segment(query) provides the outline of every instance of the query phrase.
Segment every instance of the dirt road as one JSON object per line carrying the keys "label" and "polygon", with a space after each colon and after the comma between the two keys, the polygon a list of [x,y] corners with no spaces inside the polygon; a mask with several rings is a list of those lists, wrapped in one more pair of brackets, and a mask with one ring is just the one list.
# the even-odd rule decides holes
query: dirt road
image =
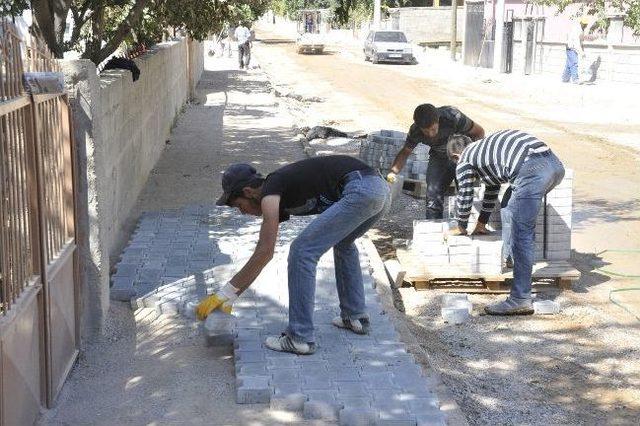
{"label": "dirt road", "polygon": [[[633,424],[640,416],[640,327],[635,318],[609,302],[609,290],[634,285],[632,280],[611,278],[596,269],[601,266],[628,274],[638,274],[639,255],[611,254],[595,255],[607,249],[631,249],[640,247],[640,156],[638,151],[617,143],[629,135],[640,134],[640,121],[616,120],[606,113],[606,105],[597,105],[603,112],[591,111],[587,120],[581,110],[554,106],[552,91],[548,103],[525,102],[498,85],[483,85],[475,81],[453,82],[418,75],[408,66],[366,64],[352,49],[323,55],[296,55],[292,43],[264,30],[258,34],[265,42],[256,44],[256,52],[276,89],[283,93],[296,94],[303,102],[283,98],[302,125],[329,124],[348,130],[407,129],[415,106],[425,102],[441,105],[455,105],[490,132],[506,128],[526,129],[547,142],[568,167],[575,170],[573,248],[572,261],[584,274],[572,292],[545,295],[560,301],[563,313],[551,318],[499,319],[478,315],[481,306],[494,297],[473,296],[476,311],[472,322],[460,327],[446,325],[439,318],[439,293],[402,289],[398,295],[399,307],[405,310],[407,322],[432,356],[432,362],[456,396],[458,402],[472,424],[506,423],[543,424]],[[377,232],[386,240],[410,237],[411,221],[423,215],[424,205],[405,196]],[[355,145],[318,148],[325,151],[357,153]],[[640,313],[639,305],[628,298],[631,308]]]}

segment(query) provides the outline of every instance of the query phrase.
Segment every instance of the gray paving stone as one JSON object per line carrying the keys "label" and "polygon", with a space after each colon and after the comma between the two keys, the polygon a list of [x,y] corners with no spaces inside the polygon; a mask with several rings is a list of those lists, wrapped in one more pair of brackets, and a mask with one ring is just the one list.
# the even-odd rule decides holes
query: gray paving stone
{"label": "gray paving stone", "polygon": [[272,393],[272,391],[268,383],[268,377],[258,377],[256,376],[252,378],[246,377],[242,379],[240,384],[237,388],[236,401],[239,404],[269,403]]}
{"label": "gray paving stone", "polygon": [[273,370],[271,374],[271,379],[270,383],[273,385],[277,384],[294,383],[300,383],[300,370],[297,368],[289,368],[287,369],[281,369]]}
{"label": "gray paving stone", "polygon": [[303,414],[304,419],[321,420],[327,422],[333,422],[337,421],[338,415],[338,409],[335,404],[328,403],[323,401],[311,401],[311,400],[304,403]]}
{"label": "gray paving stone", "polygon": [[[276,397],[281,397],[292,394],[302,393],[302,389],[300,383],[287,383],[283,384],[273,385],[273,392]],[[304,394],[308,396],[308,392]]]}
{"label": "gray paving stone", "polygon": [[[319,263],[314,317],[317,352],[310,357],[270,351],[263,344],[265,336],[280,334],[287,327],[288,295],[286,286],[288,245],[309,218],[295,218],[282,225],[274,258],[265,272],[236,303],[234,312],[239,322],[224,334],[219,332],[213,336],[201,329],[208,343],[230,345],[233,339],[238,403],[270,402],[272,410],[303,411],[304,418],[348,424],[440,424],[444,418],[433,393],[434,385],[430,379],[423,377],[421,370],[400,340],[373,287],[375,283],[370,274],[370,260],[361,252],[365,296],[372,325],[372,333],[361,337],[331,324],[332,319],[339,314],[332,255],[323,256]],[[112,285],[112,290],[122,291],[124,298],[133,292],[132,306],[148,306],[165,313],[178,314],[192,319],[194,304],[207,294],[214,292],[237,271],[239,262],[251,255],[259,227],[257,220],[237,216],[228,209],[215,207],[208,203],[141,217],[138,226],[121,258],[120,273],[115,278],[135,275],[135,280]]]}
{"label": "gray paving stone", "polygon": [[304,378],[302,385],[304,391],[308,391],[323,390],[327,390],[327,391],[336,389],[334,385],[333,381],[328,378],[324,377],[310,377],[308,376]]}
{"label": "gray paving stone", "polygon": [[432,413],[424,414],[416,414],[416,426],[443,426],[447,425],[445,416],[439,410]]}
{"label": "gray paving stone", "polygon": [[236,360],[242,363],[265,362],[265,355],[263,351],[234,351],[234,356]]}
{"label": "gray paving stone", "polygon": [[270,400],[270,408],[273,410],[277,410],[293,412],[298,412],[303,411],[305,403],[307,402],[307,396],[302,393],[293,393],[285,395],[279,396],[273,395]]}
{"label": "gray paving stone", "polygon": [[365,386],[363,382],[359,382],[347,381],[348,382],[340,381],[336,381],[335,384],[337,387],[339,394],[338,393],[339,398],[350,398],[365,397],[369,396],[369,390]]}
{"label": "gray paving stone", "polygon": [[377,412],[373,409],[366,407],[350,407],[345,406],[345,408],[341,409],[339,413],[339,426],[369,426],[375,423],[378,417]]}

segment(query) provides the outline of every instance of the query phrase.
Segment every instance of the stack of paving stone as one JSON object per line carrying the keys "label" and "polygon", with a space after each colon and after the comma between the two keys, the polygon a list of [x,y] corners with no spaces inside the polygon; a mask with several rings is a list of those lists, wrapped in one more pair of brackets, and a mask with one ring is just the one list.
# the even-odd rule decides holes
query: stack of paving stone
{"label": "stack of paving stone", "polygon": [[[566,260],[570,259],[571,243],[572,215],[572,196],[573,174],[572,169],[567,169],[563,180],[558,186],[548,193],[537,217],[535,236],[535,261],[555,261]],[[511,231],[510,224],[503,220],[504,212],[501,211],[500,203],[508,185],[502,185],[498,201],[489,219],[488,226],[490,230],[499,231],[503,237]],[[473,205],[467,229],[470,233],[475,228],[482,204],[484,186],[475,188]],[[444,219],[452,222],[456,218],[455,196],[445,197],[444,204]],[[418,221],[419,229],[417,233],[424,241],[415,241],[416,236],[415,223],[414,221],[414,246],[423,251],[420,247],[430,238],[434,238],[433,234],[424,236],[420,229],[425,229],[426,225]],[[432,256],[436,256],[442,252],[440,246],[430,246],[429,249],[434,251]],[[435,224],[433,230],[439,226]],[[426,265],[430,264],[428,259]]]}
{"label": "stack of paving stone", "polygon": [[[406,134],[402,132],[390,130],[380,130],[382,131],[370,133],[367,138],[361,142],[360,149],[360,158],[373,168],[379,169],[384,174],[388,173],[397,154],[405,144]],[[420,144],[413,150],[400,174],[404,179],[415,179],[423,181],[426,179],[426,172],[428,164],[429,154],[429,147],[425,145]]]}
{"label": "stack of paving stone", "polygon": [[[330,323],[339,312],[332,252],[325,254],[320,260],[317,273],[316,302],[314,313],[316,353],[307,357],[267,350],[263,343],[267,336],[278,335],[286,329],[288,314],[287,260],[289,244],[308,223],[309,218],[292,218],[281,226],[274,257],[252,285],[233,305],[234,319],[213,316],[199,327],[208,345],[229,345],[233,340],[236,377],[236,398],[238,403],[269,403],[273,410],[293,412],[302,417],[322,424],[336,422],[341,425],[445,425],[445,418],[435,394],[435,381],[424,374],[399,337],[376,292],[366,252],[360,244],[360,264],[365,285],[365,298],[372,328],[370,335],[360,336],[334,326]],[[217,265],[209,268],[203,264],[184,277],[164,283],[162,279],[155,280],[147,293],[134,298],[131,303],[135,309],[152,309],[160,314],[194,319],[194,308],[202,297],[215,291],[228,280],[250,255],[259,233],[259,223],[233,214],[227,209],[204,207],[142,217],[138,231],[133,236],[129,247],[151,249],[149,241],[168,235],[182,242],[175,228],[188,230],[195,219],[198,230],[190,236],[189,248],[199,246],[201,227],[207,230],[208,241],[218,247]],[[179,217],[178,222],[170,220],[171,226],[163,226],[164,217]],[[145,264],[147,256],[139,256],[140,266]]]}
{"label": "stack of paving stone", "polygon": [[464,273],[483,274],[497,274],[502,272],[502,240],[499,235],[477,236],[446,236],[450,225],[445,221],[422,220],[414,222],[414,229],[411,250],[419,254],[421,260],[429,270],[434,271],[439,269],[449,271],[456,271]]}

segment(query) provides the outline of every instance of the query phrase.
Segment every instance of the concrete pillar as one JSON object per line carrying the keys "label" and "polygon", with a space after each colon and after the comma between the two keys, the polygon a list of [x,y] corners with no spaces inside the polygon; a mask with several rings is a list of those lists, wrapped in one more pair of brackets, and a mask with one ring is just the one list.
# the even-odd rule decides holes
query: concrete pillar
{"label": "concrete pillar", "polygon": [[381,0],[374,0],[374,10],[373,25],[374,29],[378,29],[380,28],[381,16]]}
{"label": "concrete pillar", "polygon": [[503,50],[502,48],[504,36],[505,5],[505,0],[496,0],[494,12],[495,14],[495,37],[494,46],[493,69],[497,71],[501,72],[502,68]]}

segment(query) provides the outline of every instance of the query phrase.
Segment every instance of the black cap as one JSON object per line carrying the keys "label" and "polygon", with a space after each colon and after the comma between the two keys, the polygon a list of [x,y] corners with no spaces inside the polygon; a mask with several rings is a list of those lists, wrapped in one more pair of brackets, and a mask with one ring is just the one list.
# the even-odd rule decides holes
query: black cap
{"label": "black cap", "polygon": [[248,164],[239,163],[237,164],[233,164],[226,169],[222,177],[222,187],[224,192],[222,196],[217,200],[216,205],[221,206],[228,205],[229,199],[233,194],[252,182],[256,178],[261,178],[262,176],[257,172],[255,168]]}

